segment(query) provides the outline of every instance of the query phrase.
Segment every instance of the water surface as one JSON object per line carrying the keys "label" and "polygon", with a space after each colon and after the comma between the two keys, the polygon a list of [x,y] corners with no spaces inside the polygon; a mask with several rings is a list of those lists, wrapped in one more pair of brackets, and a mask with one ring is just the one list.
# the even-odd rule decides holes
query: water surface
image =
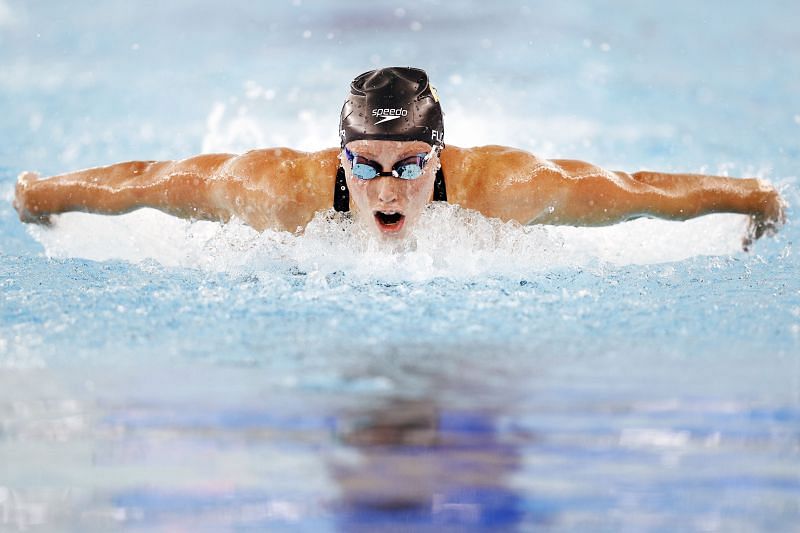
{"label": "water surface", "polygon": [[[483,529],[498,531],[793,531],[800,515],[800,274],[795,252],[799,121],[796,3],[585,2],[560,5],[518,1],[487,5],[463,1],[226,3],[23,2],[0,0],[0,133],[0,338],[0,530],[231,530],[341,531]],[[449,206],[432,207],[415,239],[400,251],[379,246],[350,225],[320,216],[303,235],[253,231],[241,225],[181,221],[147,210],[115,218],[69,213],[49,229],[22,227],[9,205],[14,178],[25,168],[47,174],[130,159],[165,159],[278,145],[314,150],[336,145],[336,118],[350,78],[385,63],[427,68],[444,100],[448,142],[461,146],[497,143],[631,171],[641,168],[763,177],[779,185],[790,203],[788,223],[777,238],[758,243],[750,255],[739,250],[745,218],[726,214],[682,223],[640,220],[608,228],[519,228]]]}

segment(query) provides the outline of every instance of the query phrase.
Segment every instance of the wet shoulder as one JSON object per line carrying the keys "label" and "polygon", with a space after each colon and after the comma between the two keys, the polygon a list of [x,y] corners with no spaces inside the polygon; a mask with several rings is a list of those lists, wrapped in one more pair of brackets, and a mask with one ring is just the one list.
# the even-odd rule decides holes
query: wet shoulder
{"label": "wet shoulder", "polygon": [[337,156],[338,150],[334,148],[313,152],[307,152],[281,147],[251,150],[236,157],[231,161],[227,170],[233,177],[237,177],[265,185],[274,182],[286,182],[296,183],[307,181],[330,179],[330,175],[335,175],[338,163]]}
{"label": "wet shoulder", "polygon": [[553,163],[521,149],[497,145],[491,145],[466,148],[461,148],[448,145],[442,153],[441,159],[447,186],[449,200],[471,208],[481,208],[486,201],[499,191],[518,183],[529,182],[535,179],[537,174],[553,167]]}
{"label": "wet shoulder", "polygon": [[330,149],[314,152],[307,152],[286,148],[266,148],[247,152],[232,159],[224,170],[225,178],[238,183],[236,190],[240,191],[248,204],[255,205],[266,211],[262,218],[271,222],[265,225],[292,228],[304,225],[316,212],[330,208],[333,201],[333,185],[338,166],[337,149]]}

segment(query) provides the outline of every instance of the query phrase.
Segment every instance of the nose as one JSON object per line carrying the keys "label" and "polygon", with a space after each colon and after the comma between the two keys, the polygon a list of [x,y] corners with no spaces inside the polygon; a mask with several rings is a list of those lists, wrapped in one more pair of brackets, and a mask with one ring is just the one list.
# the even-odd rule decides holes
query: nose
{"label": "nose", "polygon": [[398,198],[396,179],[388,176],[379,178],[378,189],[378,200],[383,204],[390,204],[396,202]]}

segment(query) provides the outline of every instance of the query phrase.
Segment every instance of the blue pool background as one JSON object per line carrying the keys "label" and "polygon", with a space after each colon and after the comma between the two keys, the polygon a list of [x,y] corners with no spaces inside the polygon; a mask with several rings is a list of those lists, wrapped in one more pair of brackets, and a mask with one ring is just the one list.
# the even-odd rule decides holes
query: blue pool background
{"label": "blue pool background", "polygon": [[[482,529],[575,531],[796,531],[800,516],[800,282],[794,242],[800,139],[800,10],[794,2],[592,2],[570,3],[457,1],[212,3],[208,2],[0,2],[0,195],[0,530],[200,530],[255,529],[321,531]],[[256,234],[238,225],[179,222],[149,211],[113,218],[68,214],[49,230],[19,225],[10,204],[13,181],[22,169],[49,174],[130,159],[176,159],[204,151],[238,151],[277,144],[312,150],[335,145],[337,113],[349,79],[366,69],[385,64],[411,64],[427,68],[445,103],[448,142],[458,145],[505,143],[548,157],[573,157],[628,171],[642,168],[762,177],[778,185],[789,202],[788,222],[777,238],[759,242],[751,255],[738,251],[742,217],[722,216],[685,223],[638,221],[603,230],[511,227],[451,209],[434,209],[413,250],[388,252],[319,219],[306,235]]]}

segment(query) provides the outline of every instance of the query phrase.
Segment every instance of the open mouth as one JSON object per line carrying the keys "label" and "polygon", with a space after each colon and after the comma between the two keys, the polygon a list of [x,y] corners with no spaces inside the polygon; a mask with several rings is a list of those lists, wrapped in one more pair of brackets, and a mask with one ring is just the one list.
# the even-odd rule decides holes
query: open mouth
{"label": "open mouth", "polygon": [[398,231],[402,228],[405,217],[402,213],[391,213],[376,211],[374,215],[380,229],[386,232],[393,232]]}

